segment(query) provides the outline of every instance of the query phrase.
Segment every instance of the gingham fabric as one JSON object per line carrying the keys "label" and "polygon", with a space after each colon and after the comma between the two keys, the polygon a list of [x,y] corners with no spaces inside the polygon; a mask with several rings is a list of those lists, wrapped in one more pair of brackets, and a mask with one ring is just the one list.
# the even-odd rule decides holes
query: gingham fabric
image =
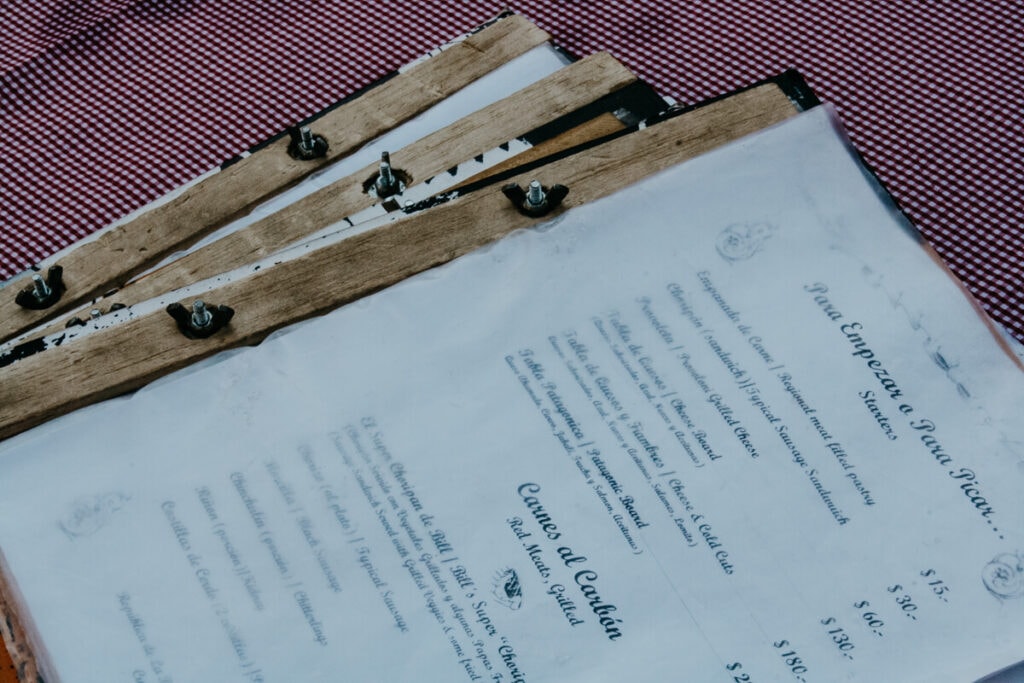
{"label": "gingham fabric", "polygon": [[[0,278],[6,278],[455,36],[494,16],[507,3],[419,0],[406,2],[135,0],[7,0],[0,6]],[[553,34],[556,42],[578,56],[607,49],[662,92],[686,104],[706,99],[795,66],[824,101],[835,103],[859,150],[943,258],[996,319],[1024,341],[1024,206],[1021,195],[1024,89],[1024,4],[1014,0],[975,2],[762,2],[744,1],[670,2],[666,0],[583,2],[524,0],[508,4]]]}

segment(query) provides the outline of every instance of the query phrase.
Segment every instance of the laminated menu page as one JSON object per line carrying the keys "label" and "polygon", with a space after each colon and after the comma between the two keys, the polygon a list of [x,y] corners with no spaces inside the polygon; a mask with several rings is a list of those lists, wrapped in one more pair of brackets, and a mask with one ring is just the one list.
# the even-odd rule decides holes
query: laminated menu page
{"label": "laminated menu page", "polygon": [[818,108],[525,231],[249,348],[167,378],[129,397],[91,407],[0,444],[0,548],[4,581],[46,681],[494,681],[716,681],[729,682],[971,681],[1024,658],[1024,376],[984,319],[862,167],[827,108]]}

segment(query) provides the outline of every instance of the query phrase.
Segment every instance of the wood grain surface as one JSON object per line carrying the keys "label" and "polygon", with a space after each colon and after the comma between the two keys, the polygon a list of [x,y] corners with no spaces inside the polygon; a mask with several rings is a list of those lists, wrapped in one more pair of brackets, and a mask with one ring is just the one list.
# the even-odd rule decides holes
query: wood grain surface
{"label": "wood grain surface", "polygon": [[[362,233],[201,294],[207,303],[230,305],[237,313],[228,327],[206,340],[189,340],[180,334],[170,316],[158,310],[17,361],[4,369],[4,380],[0,385],[0,439],[77,408],[139,388],[156,378],[225,349],[258,342],[275,329],[328,311],[491,242],[512,231],[537,223],[514,209],[497,187],[487,188],[373,231]],[[570,186],[566,209],[600,198],[658,171],[792,116],[797,110],[778,86],[770,84],[748,90],[555,162],[515,179],[524,184],[535,177],[545,184],[557,182]]]}
{"label": "wood grain surface", "polygon": [[14,303],[15,293],[32,285],[27,277],[4,288],[0,302],[0,341],[6,340],[79,305],[112,288],[186,246],[319,169],[418,114],[515,57],[547,41],[550,36],[523,18],[512,14],[317,118],[311,125],[315,133],[326,138],[330,146],[325,158],[311,161],[294,160],[287,152],[289,141],[285,136],[209,177],[161,205],[78,246],[57,259],[49,259],[38,264],[43,271],[55,263],[63,267],[67,290],[58,302],[46,310],[27,310]]}
{"label": "wood grain surface", "polygon": [[[598,53],[577,62],[400,150],[390,152],[392,163],[409,177],[409,184],[418,183],[591,103],[634,82],[636,77],[607,53]],[[244,265],[276,252],[312,233],[335,223],[378,202],[363,189],[364,182],[378,172],[376,162],[321,189],[271,215],[180,258],[158,270],[124,286],[97,306],[106,307],[113,304],[131,305]],[[590,140],[624,126],[613,116],[607,115],[599,128],[586,128],[564,138],[563,145],[575,144],[588,134]],[[71,317],[89,319],[90,304],[32,332],[33,337],[60,332]],[[540,145],[546,154],[551,152],[550,146]]]}

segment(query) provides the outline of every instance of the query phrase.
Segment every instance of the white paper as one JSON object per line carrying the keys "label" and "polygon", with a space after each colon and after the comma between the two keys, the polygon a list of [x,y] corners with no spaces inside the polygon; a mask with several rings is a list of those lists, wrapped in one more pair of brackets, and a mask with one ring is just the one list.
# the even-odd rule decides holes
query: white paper
{"label": "white paper", "polygon": [[1021,372],[855,163],[825,109],[818,109],[380,293],[203,370],[181,374],[135,396],[82,411],[0,445],[0,549],[58,681],[597,681],[966,681],[1007,666],[1024,655],[1024,439]]}

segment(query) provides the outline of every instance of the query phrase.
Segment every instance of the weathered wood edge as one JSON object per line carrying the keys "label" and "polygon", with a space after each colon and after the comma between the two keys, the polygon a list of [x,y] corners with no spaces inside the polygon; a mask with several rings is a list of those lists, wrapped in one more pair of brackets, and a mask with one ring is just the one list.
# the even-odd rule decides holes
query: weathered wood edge
{"label": "weathered wood edge", "polygon": [[15,293],[32,285],[27,277],[5,287],[0,302],[0,340],[7,340],[121,284],[174,251],[180,250],[228,221],[372,139],[420,113],[508,61],[549,40],[549,35],[517,14],[502,19],[320,117],[312,124],[316,133],[328,139],[330,147],[325,158],[311,161],[294,160],[287,152],[289,139],[281,138],[193,186],[171,200],[77,247],[56,260],[51,258],[38,264],[42,271],[57,262],[63,267],[67,290],[56,304],[44,310],[27,310],[14,303]]}
{"label": "weathered wood edge", "polygon": [[[580,108],[636,81],[636,77],[608,53],[597,53],[570,65],[535,83],[391,154],[392,162],[417,183]],[[274,253],[312,233],[370,206],[378,201],[363,190],[363,183],[378,170],[374,163],[250,225],[177,260],[158,270],[122,287],[109,301],[128,306],[233,269]],[[64,315],[32,333],[34,337],[57,333],[64,329]],[[66,314],[89,318],[91,304]]]}
{"label": "weathered wood edge", "polygon": [[540,160],[557,153],[623,131],[627,126],[612,113],[603,113],[592,119],[570,129],[558,136],[542,142],[523,152],[471,177],[447,190],[455,191],[497,175],[535,161]]}
{"label": "weathered wood edge", "polygon": [[[363,233],[207,292],[202,298],[212,303],[231,305],[237,312],[229,327],[207,340],[184,339],[167,313],[157,312],[97,332],[60,347],[17,362],[6,368],[0,410],[0,438],[5,438],[77,408],[136,389],[157,378],[224,349],[256,343],[276,329],[328,311],[491,242],[512,231],[536,224],[536,220],[517,213],[495,186],[494,191],[481,191],[377,230]],[[597,199],[668,167],[797,114],[795,107],[776,84],[766,84],[558,161],[516,180],[523,183],[536,176],[543,182],[561,182],[572,188],[564,206],[569,208]]]}
{"label": "weathered wood edge", "polygon": [[38,670],[37,660],[32,646],[14,607],[12,587],[8,584],[6,565],[0,557],[0,594],[0,633],[10,660],[14,667],[17,680],[23,683],[36,683],[43,680]]}

